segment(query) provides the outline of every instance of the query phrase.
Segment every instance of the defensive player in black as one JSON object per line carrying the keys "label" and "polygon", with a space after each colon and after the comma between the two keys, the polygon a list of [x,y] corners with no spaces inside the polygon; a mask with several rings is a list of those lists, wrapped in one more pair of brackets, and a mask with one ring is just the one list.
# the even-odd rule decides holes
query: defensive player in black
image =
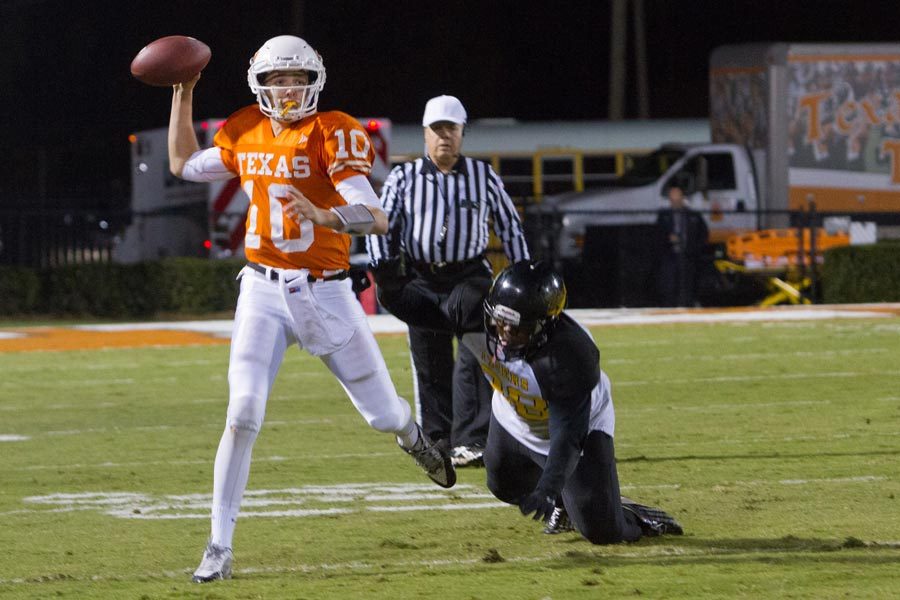
{"label": "defensive player in black", "polygon": [[673,518],[661,511],[632,502],[620,496],[613,441],[615,419],[609,379],[599,366],[599,351],[589,332],[563,312],[567,292],[562,278],[545,263],[520,262],[503,271],[495,280],[484,303],[484,334],[466,334],[463,340],[478,357],[495,390],[492,405],[492,419],[485,456],[488,488],[501,500],[518,505],[522,513],[546,521],[563,506],[573,526],[591,543],[604,544],[638,540],[642,535],[681,534],[683,530]]}
{"label": "defensive player in black", "polygon": [[[494,281],[483,304],[483,331],[466,333],[461,339],[477,356],[494,389],[491,424],[484,459],[489,490],[502,501],[519,506],[522,513],[564,529],[567,521],[591,543],[606,544],[637,540],[646,535],[682,534],[682,527],[665,512],[621,498],[613,442],[615,419],[608,376],[599,368],[599,351],[588,331],[563,312],[566,300],[564,280],[545,263],[522,261],[502,271]],[[472,297],[459,296],[455,306],[447,305],[447,314],[460,328],[472,328]]]}

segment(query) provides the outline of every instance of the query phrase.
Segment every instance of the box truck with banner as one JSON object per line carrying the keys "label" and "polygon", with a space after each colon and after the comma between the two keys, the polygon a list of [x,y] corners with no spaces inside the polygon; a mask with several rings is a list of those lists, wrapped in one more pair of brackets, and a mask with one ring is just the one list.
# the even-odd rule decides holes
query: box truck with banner
{"label": "box truck with banner", "polygon": [[[715,49],[710,59],[710,144],[668,144],[634,161],[618,180],[596,189],[546,198],[533,212],[554,227],[542,227],[549,239],[544,242],[561,269],[575,279],[598,278],[591,265],[606,264],[611,275],[595,287],[640,290],[652,287],[654,253],[646,247],[654,233],[657,211],[668,206],[667,189],[676,184],[686,189],[689,205],[702,213],[709,227],[711,243],[724,245],[733,236],[753,231],[790,227],[802,212],[814,207],[819,219],[839,218],[846,222],[876,222],[878,238],[900,236],[900,44],[805,44],[767,43],[726,46]],[[649,305],[652,297],[627,298],[621,295],[606,302],[615,305]],[[611,240],[628,240],[624,246]]]}
{"label": "box truck with banner", "polygon": [[710,69],[711,136],[714,143],[742,144],[754,154],[764,227],[784,225],[784,216],[777,211],[806,209],[814,201],[817,211],[873,220],[887,226],[900,225],[900,44],[795,44],[778,43],[726,46],[716,49],[711,56]]}

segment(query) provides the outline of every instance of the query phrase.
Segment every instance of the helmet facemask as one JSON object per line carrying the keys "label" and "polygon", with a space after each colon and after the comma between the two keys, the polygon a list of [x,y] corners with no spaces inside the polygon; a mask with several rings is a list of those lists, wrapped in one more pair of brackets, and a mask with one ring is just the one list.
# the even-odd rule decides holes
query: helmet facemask
{"label": "helmet facemask", "polygon": [[[325,68],[320,55],[303,40],[294,36],[279,36],[266,42],[252,58],[248,72],[248,83],[251,90],[256,96],[261,112],[266,115],[279,121],[290,122],[299,120],[316,112],[319,94],[324,86],[326,77]],[[305,72],[308,78],[308,84],[283,86],[266,85],[266,80],[273,72],[287,74]]]}
{"label": "helmet facemask", "polygon": [[506,268],[496,277],[484,302],[484,323],[488,350],[495,359],[504,361],[527,359],[541,348],[547,341],[564,308],[566,300],[566,289],[562,278],[545,262],[521,261]]}
{"label": "helmet facemask", "polygon": [[[268,86],[261,83],[256,88],[257,98],[261,111],[268,116],[280,121],[291,122],[299,120],[316,112],[319,92],[322,86],[317,85],[314,81],[306,85],[278,86]],[[259,80],[263,81],[269,76],[269,72],[261,75]],[[312,72],[310,75],[315,76]]]}
{"label": "helmet facemask", "polygon": [[503,361],[509,361],[526,359],[528,355],[540,348],[547,340],[550,328],[555,318],[545,318],[529,321],[521,319],[521,315],[516,311],[502,304],[492,305],[486,299],[484,303],[485,327],[488,351],[496,359]]}

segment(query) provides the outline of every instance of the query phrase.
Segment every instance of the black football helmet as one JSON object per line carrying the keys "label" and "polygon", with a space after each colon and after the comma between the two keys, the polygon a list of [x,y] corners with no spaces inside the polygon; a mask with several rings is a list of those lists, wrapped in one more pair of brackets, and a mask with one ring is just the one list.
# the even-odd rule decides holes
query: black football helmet
{"label": "black football helmet", "polygon": [[[525,358],[546,343],[549,334],[565,306],[567,294],[564,281],[547,262],[521,261],[504,269],[495,279],[484,303],[485,325],[488,350],[495,357],[501,360],[515,360]],[[501,340],[497,327],[503,325],[512,326],[528,340],[514,346]]]}

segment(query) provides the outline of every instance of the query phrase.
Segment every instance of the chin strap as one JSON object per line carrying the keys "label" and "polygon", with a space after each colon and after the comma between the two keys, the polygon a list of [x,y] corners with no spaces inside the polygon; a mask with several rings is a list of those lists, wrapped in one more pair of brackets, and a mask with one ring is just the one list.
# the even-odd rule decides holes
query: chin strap
{"label": "chin strap", "polygon": [[366,235],[370,233],[374,227],[375,223],[375,218],[371,211],[363,204],[349,204],[332,208],[330,211],[337,215],[343,226],[341,231],[353,235]]}

